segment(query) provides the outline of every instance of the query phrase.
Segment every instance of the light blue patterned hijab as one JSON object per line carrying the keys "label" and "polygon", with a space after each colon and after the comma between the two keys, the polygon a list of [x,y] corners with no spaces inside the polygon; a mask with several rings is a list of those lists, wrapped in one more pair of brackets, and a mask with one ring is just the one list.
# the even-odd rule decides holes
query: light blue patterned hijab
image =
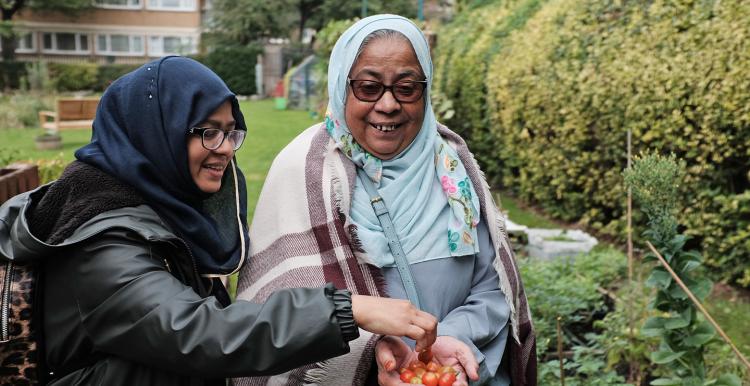
{"label": "light blue patterned hijab", "polygon": [[[336,43],[332,52],[328,72],[328,92],[330,97],[326,117],[326,128],[343,153],[367,174],[377,187],[388,208],[407,259],[411,263],[446,257],[469,255],[479,252],[476,227],[479,221],[479,201],[465,170],[456,153],[437,132],[437,123],[431,104],[429,90],[432,83],[432,65],[428,44],[421,30],[408,19],[395,15],[376,15],[360,20],[343,33]],[[381,160],[368,153],[355,142],[345,121],[345,103],[348,90],[347,79],[361,45],[367,36],[378,30],[394,30],[404,35],[411,42],[428,83],[425,93],[425,116],[420,132],[407,148],[391,160]],[[370,203],[370,199],[358,177],[354,189],[350,216],[358,230],[357,234],[371,263],[380,267],[394,266],[395,262],[379,222]]]}

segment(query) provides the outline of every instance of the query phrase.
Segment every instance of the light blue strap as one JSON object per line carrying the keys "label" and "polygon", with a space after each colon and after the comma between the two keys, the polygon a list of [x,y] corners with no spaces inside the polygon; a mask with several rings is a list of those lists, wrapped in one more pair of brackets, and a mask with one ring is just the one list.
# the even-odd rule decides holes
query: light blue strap
{"label": "light blue strap", "polygon": [[399,239],[397,235],[387,208],[385,203],[372,182],[365,172],[361,168],[357,168],[360,180],[371,199],[371,204],[380,223],[392,254],[393,255],[408,298],[417,308],[421,309],[418,292],[407,260]]}

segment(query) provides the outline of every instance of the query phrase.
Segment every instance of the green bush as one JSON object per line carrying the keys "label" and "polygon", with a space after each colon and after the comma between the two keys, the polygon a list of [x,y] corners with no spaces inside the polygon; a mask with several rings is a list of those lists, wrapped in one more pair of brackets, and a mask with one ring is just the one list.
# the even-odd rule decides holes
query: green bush
{"label": "green bush", "polygon": [[608,348],[611,342],[604,342],[599,334],[610,329],[624,328],[622,325],[602,325],[598,322],[613,310],[613,303],[599,291],[605,288],[613,290],[624,273],[627,260],[622,253],[612,249],[599,249],[590,253],[567,259],[544,261],[530,259],[521,261],[520,268],[533,318],[537,339],[537,353],[540,363],[540,384],[559,384],[559,363],[557,357],[557,318],[561,322],[564,345],[563,350],[574,352],[574,358],[565,359],[566,385],[623,385],[624,379],[613,370],[618,360],[611,364],[608,358]]}
{"label": "green bush", "polygon": [[262,46],[255,44],[245,46],[221,47],[214,50],[204,56],[196,58],[215,72],[224,80],[229,88],[235,93],[241,95],[251,95],[256,94],[255,75],[255,66],[257,62],[257,55],[262,53]]}
{"label": "green bush", "polygon": [[7,89],[19,89],[22,85],[21,81],[26,75],[26,64],[22,62],[0,62],[0,91]]}
{"label": "green bush", "polygon": [[[441,31],[436,66],[441,92],[453,102],[456,113],[450,126],[465,134],[492,181],[559,218],[578,222],[614,236],[624,236],[625,190],[619,173],[626,165],[626,132],[632,129],[634,154],[649,149],[675,154],[687,162],[687,179],[680,189],[688,204],[679,219],[694,246],[700,245],[718,279],[747,286],[746,272],[750,263],[750,249],[733,237],[743,229],[717,216],[728,211],[750,188],[750,88],[746,87],[750,74],[750,23],[750,2],[682,1],[549,0],[537,9],[531,0],[507,6],[491,5],[466,12],[475,14],[462,25],[459,20]],[[506,17],[497,23],[486,20],[504,10]],[[483,40],[491,40],[490,49],[480,47]],[[741,199],[736,203],[746,210],[748,201]],[[497,29],[506,32],[493,39]],[[720,233],[723,240],[710,239]],[[469,132],[460,126],[468,123]]]}
{"label": "green bush", "polygon": [[52,97],[44,96],[33,93],[19,93],[17,94],[12,94],[8,96],[0,97],[0,129],[31,127],[39,127],[39,123],[38,112],[42,110],[49,110],[53,104]]}
{"label": "green bush", "polygon": [[131,72],[140,67],[140,65],[122,64],[108,64],[99,66],[97,70],[96,83],[94,87],[94,91],[104,91],[111,83],[127,73]]}
{"label": "green bush", "polygon": [[439,31],[438,43],[435,52],[435,83],[433,88],[439,101],[446,99],[452,101],[451,109],[455,112],[450,118],[441,116],[445,124],[465,138],[485,171],[493,175],[501,172],[491,157],[496,140],[489,135],[488,85],[486,80],[490,65],[511,32],[523,27],[527,21],[543,4],[545,0],[517,0],[515,1],[483,1],[490,5],[470,4],[467,12],[461,14],[449,25]]}
{"label": "green bush", "polygon": [[48,63],[49,78],[57,91],[68,91],[93,90],[97,88],[98,72],[98,65],[93,63],[78,63],[74,64],[56,63]]}

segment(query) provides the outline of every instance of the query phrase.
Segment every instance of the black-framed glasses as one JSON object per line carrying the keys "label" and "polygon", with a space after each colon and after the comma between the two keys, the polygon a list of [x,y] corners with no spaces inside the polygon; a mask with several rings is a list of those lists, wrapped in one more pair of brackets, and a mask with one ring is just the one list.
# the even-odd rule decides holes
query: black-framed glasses
{"label": "black-framed glasses", "polygon": [[388,86],[378,81],[372,80],[366,80],[352,79],[348,78],[348,83],[351,88],[354,95],[358,100],[366,102],[377,102],[384,94],[386,90],[390,90],[394,98],[401,103],[413,103],[418,101],[422,96],[427,84],[426,80],[417,81],[411,80],[398,82]]}
{"label": "black-framed glasses", "polygon": [[241,146],[243,144],[246,132],[242,130],[235,130],[225,131],[220,129],[210,128],[194,127],[189,129],[188,134],[200,135],[202,140],[203,147],[208,150],[216,150],[222,145],[225,139],[228,139],[234,151],[238,150]]}

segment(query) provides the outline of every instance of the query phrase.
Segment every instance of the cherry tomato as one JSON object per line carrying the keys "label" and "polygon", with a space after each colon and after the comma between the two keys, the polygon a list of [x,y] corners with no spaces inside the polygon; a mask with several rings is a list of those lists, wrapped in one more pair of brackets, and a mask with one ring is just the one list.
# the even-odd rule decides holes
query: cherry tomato
{"label": "cherry tomato", "polygon": [[414,370],[413,371],[416,376],[421,378],[426,372],[427,371],[423,368],[417,368]]}
{"label": "cherry tomato", "polygon": [[422,382],[421,378],[417,377],[412,377],[409,383],[412,384],[422,384]]}
{"label": "cherry tomato", "polygon": [[404,382],[409,382],[415,375],[411,370],[405,369],[401,372],[400,377],[401,381]]}
{"label": "cherry tomato", "polygon": [[444,373],[444,374],[440,376],[438,384],[438,386],[452,386],[453,384],[456,380],[456,374],[454,373]]}
{"label": "cherry tomato", "polygon": [[456,373],[456,370],[451,366],[442,366],[437,372],[441,375],[447,373]]}
{"label": "cherry tomato", "polygon": [[437,373],[427,371],[422,377],[422,383],[426,386],[438,386],[438,381],[439,381]]}
{"label": "cherry tomato", "polygon": [[408,368],[406,368],[402,367],[399,371],[399,373],[402,373],[408,370]]}
{"label": "cherry tomato", "polygon": [[417,369],[418,368],[425,368],[425,364],[422,362],[418,360],[414,360],[416,361],[411,362],[409,366],[409,369],[413,371]]}
{"label": "cherry tomato", "polygon": [[431,361],[425,367],[427,371],[433,372],[437,373],[441,367],[440,366],[439,364],[433,361]]}
{"label": "cherry tomato", "polygon": [[420,353],[419,352],[418,358],[421,362],[426,363],[428,363],[432,361],[433,356],[431,352],[431,348],[428,348]]}

